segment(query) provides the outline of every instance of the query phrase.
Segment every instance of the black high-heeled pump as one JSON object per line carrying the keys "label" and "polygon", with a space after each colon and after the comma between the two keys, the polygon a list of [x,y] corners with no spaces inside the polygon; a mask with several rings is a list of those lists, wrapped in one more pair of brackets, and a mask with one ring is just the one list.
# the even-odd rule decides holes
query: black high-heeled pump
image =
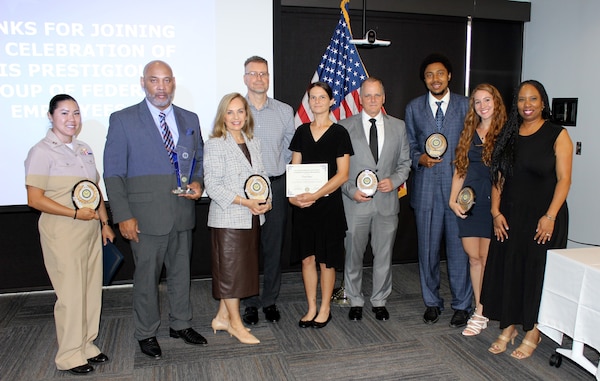
{"label": "black high-heeled pump", "polygon": [[331,312],[325,322],[318,322],[313,320],[312,325],[313,328],[318,328],[316,329],[323,328],[331,321],[332,317]]}

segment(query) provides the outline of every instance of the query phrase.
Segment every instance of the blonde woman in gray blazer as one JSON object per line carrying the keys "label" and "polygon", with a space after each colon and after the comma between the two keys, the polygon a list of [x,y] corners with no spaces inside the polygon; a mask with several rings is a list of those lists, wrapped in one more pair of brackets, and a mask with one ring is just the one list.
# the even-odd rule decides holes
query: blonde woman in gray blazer
{"label": "blonde woman in gray blazer", "polygon": [[218,312],[212,322],[213,331],[225,330],[244,344],[257,344],[261,342],[243,325],[240,314],[240,299],[259,294],[259,278],[258,261],[260,237],[260,227],[265,221],[264,213],[271,209],[270,195],[265,199],[259,200],[246,198],[244,190],[246,179],[252,175],[260,175],[268,182],[268,178],[262,162],[260,143],[253,135],[253,121],[246,98],[237,93],[232,93],[224,96],[219,105],[211,138],[205,143],[204,170],[206,191],[211,200],[207,224],[211,228],[212,256],[213,297],[220,300]]}

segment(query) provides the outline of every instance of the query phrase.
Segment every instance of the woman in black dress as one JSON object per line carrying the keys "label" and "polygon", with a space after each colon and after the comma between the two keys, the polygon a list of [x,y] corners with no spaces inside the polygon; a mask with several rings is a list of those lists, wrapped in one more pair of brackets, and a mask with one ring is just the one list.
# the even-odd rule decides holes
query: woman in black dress
{"label": "woman in black dress", "polygon": [[[334,101],[331,88],[324,82],[315,82],[310,85],[308,91],[310,108],[314,116],[313,122],[301,125],[296,131],[290,145],[292,153],[292,164],[328,163],[328,182],[314,193],[304,193],[288,198],[293,206],[292,227],[292,245],[295,257],[302,260],[302,274],[308,305],[308,312],[300,319],[299,326],[303,328],[309,327],[322,328],[331,320],[330,302],[335,282],[335,269],[344,267],[344,239],[347,228],[340,187],[348,178],[350,157],[353,153],[350,137],[343,126],[333,123],[329,118],[330,109]],[[317,291],[319,279],[317,264],[321,272],[321,307],[317,310]]]}
{"label": "woman in black dress", "polygon": [[568,213],[566,201],[571,182],[573,145],[567,132],[563,127],[548,122],[551,116],[550,105],[547,94],[542,84],[536,81],[528,80],[520,84],[515,95],[508,121],[498,138],[492,158],[491,172],[493,185],[491,209],[496,240],[492,241],[485,271],[482,298],[485,317],[500,321],[501,334],[488,350],[495,354],[502,353],[517,335],[516,324],[522,325],[525,335],[520,346],[510,354],[513,358],[520,359],[529,358],[541,340],[540,333],[536,328],[543,283],[547,250],[566,247],[568,227]]}
{"label": "woman in black dress", "polygon": [[[483,316],[483,307],[480,301],[481,290],[492,230],[492,217],[490,213],[491,203],[491,182],[489,168],[494,144],[506,120],[506,110],[499,91],[492,85],[483,83],[477,86],[471,93],[469,110],[465,119],[464,127],[456,151],[455,168],[452,183],[449,205],[457,217],[459,233],[464,250],[469,257],[471,279],[475,301],[475,310],[462,334],[466,336],[475,336],[487,327],[488,318]],[[460,190],[467,186],[473,188],[476,198],[475,204],[466,214],[457,201]]]}

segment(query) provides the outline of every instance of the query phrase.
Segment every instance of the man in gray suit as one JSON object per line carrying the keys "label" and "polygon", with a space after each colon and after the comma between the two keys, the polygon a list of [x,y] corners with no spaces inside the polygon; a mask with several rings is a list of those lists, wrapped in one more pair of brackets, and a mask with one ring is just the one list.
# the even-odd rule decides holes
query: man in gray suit
{"label": "man in gray suit", "polygon": [[[351,304],[349,320],[361,320],[364,301],[362,290],[363,259],[370,233],[373,255],[373,287],[370,300],[375,317],[379,320],[389,320],[389,313],[385,307],[386,301],[392,290],[391,267],[392,254],[398,223],[399,202],[397,188],[407,180],[410,170],[410,150],[404,122],[400,120],[382,113],[385,95],[382,81],[371,76],[361,84],[360,101],[363,108],[361,113],[339,122],[348,129],[355,155],[350,160],[349,180],[342,185],[343,198],[348,228],[345,240],[346,253],[344,274],[346,294]],[[356,177],[367,168],[377,175],[378,181],[375,194],[370,195],[357,187]]]}
{"label": "man in gray suit", "polygon": [[[422,293],[426,309],[423,319],[426,324],[436,324],[444,307],[444,302],[439,293],[440,283],[440,252],[442,239],[445,243],[449,281],[452,297],[451,305],[455,312],[450,321],[450,327],[460,327],[466,325],[470,313],[473,293],[470,280],[468,258],[458,236],[458,227],[456,217],[448,204],[454,168],[453,163],[456,149],[469,105],[468,97],[449,92],[448,85],[451,79],[452,69],[450,62],[444,55],[432,54],[425,58],[420,67],[420,76],[429,92],[411,101],[406,107],[405,120],[410,143],[413,173],[413,184],[408,190],[415,213],[418,241],[418,255]],[[432,158],[425,151],[426,140],[432,133],[442,133],[447,139],[447,150],[442,158]]]}
{"label": "man in gray suit", "polygon": [[[133,292],[135,336],[143,353],[157,359],[163,355],[155,336],[161,322],[158,286],[163,265],[165,266],[168,286],[170,337],[181,338],[188,344],[203,345],[208,342],[191,327],[192,313],[189,294],[190,286],[190,259],[192,243],[192,230],[195,224],[195,201],[202,195],[203,144],[198,116],[196,114],[172,105],[175,88],[175,79],[169,65],[161,61],[152,61],[145,66],[140,82],[147,96],[141,103],[114,113],[110,116],[108,133],[104,154],[104,177],[114,221],[118,223],[120,232],[124,238],[130,240],[135,266]],[[174,168],[177,161],[182,169],[185,161],[191,162],[194,157],[196,162],[188,187],[194,192],[176,195],[171,192],[178,184]]]}

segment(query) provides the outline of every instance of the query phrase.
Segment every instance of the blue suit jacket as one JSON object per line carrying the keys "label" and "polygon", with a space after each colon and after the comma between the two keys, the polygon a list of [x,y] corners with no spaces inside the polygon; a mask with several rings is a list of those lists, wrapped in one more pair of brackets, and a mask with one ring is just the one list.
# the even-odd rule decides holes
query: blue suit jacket
{"label": "blue suit jacket", "polygon": [[[104,153],[104,177],[114,222],[119,222],[136,217],[140,231],[145,234],[162,235],[169,233],[174,226],[178,231],[193,229],[195,222],[194,201],[174,195],[170,192],[177,186],[176,176],[159,131],[145,100],[141,102],[110,115],[108,133]],[[194,173],[190,182],[195,181],[202,183],[203,159],[203,144],[198,115],[173,105],[174,115],[179,133],[177,148],[182,146],[195,150],[196,164]]]}
{"label": "blue suit jacket", "polygon": [[426,210],[432,208],[434,192],[440,189],[441,184],[442,195],[444,200],[449,200],[454,166],[455,152],[464,123],[464,119],[468,110],[469,104],[468,98],[455,93],[451,93],[442,128],[440,132],[444,134],[448,142],[448,149],[442,157],[443,161],[430,168],[419,166],[419,158],[425,151],[425,141],[432,133],[437,132],[434,116],[428,102],[428,93],[411,101],[406,107],[405,120],[410,145],[413,173],[412,187],[409,191],[412,207],[417,210]]}

